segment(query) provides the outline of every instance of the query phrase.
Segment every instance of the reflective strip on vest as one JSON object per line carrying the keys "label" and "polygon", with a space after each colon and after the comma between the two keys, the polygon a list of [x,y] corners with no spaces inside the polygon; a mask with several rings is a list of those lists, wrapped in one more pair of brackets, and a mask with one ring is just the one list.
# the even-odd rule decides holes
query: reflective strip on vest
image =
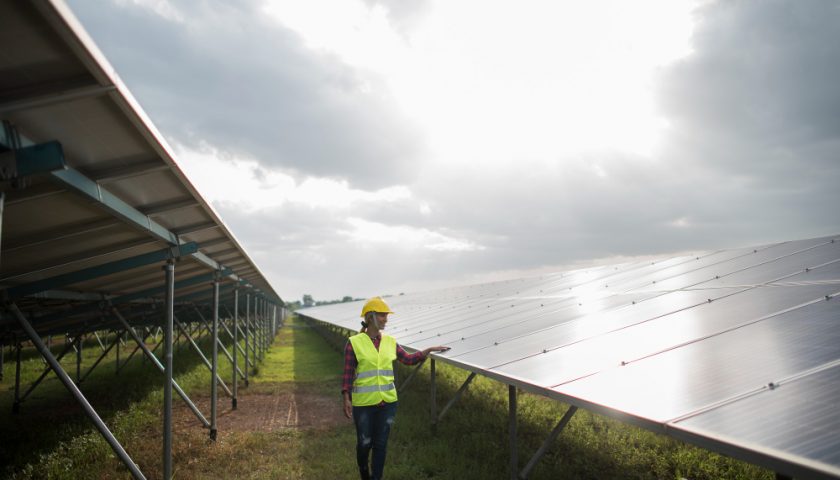
{"label": "reflective strip on vest", "polygon": [[391,383],[386,385],[376,385],[356,387],[352,389],[353,393],[361,393],[382,392],[396,389],[394,383]]}
{"label": "reflective strip on vest", "polygon": [[378,350],[372,340],[365,332],[353,336],[349,339],[357,360],[356,375],[353,382],[351,402],[353,406],[364,406],[377,405],[383,402],[388,403],[396,402],[398,398],[393,367],[393,362],[397,359],[396,352],[396,342],[394,338],[387,335],[382,335]]}
{"label": "reflective strip on vest", "polygon": [[393,378],[394,374],[393,370],[371,370],[369,371],[361,372],[355,377],[358,379],[379,376],[389,376]]}

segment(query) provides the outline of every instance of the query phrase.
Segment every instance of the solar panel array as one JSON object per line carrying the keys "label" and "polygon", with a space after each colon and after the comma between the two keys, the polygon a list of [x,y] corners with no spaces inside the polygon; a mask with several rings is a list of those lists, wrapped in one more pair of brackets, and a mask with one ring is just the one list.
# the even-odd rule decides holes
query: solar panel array
{"label": "solar panel array", "polygon": [[[840,298],[840,237],[835,236],[674,257],[656,261],[639,261],[527,278],[385,298],[395,313],[389,321],[388,332],[407,348],[422,349],[436,344],[453,347],[437,359],[543,395],[606,414],[780,471],[810,478],[840,478]],[[301,315],[353,330],[359,328],[359,301],[300,310]]]}
{"label": "solar panel array", "polygon": [[[160,266],[169,258],[178,257],[175,290],[179,302],[210,303],[213,275],[220,273],[224,298],[232,297],[234,287],[282,306],[282,300],[221,218],[198,192],[177,164],[174,153],[71,11],[62,0],[40,0],[31,2],[0,1],[0,43],[10,47],[0,58],[0,157],[12,160],[33,144],[53,146],[51,158],[60,159],[63,167],[11,180],[4,171],[0,179],[2,231],[0,258],[0,292],[5,300],[14,301],[41,335],[98,330],[114,327],[114,319],[104,319],[99,303],[107,300],[123,309],[133,324],[144,324],[143,315],[128,315],[129,308],[148,309],[151,299],[163,299],[164,276]],[[0,311],[0,343],[23,335],[15,317]]]}

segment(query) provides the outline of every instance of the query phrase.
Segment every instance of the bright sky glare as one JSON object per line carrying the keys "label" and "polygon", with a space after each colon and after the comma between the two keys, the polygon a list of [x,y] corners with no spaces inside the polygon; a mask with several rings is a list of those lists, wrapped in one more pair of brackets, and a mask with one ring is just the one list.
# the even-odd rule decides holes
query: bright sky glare
{"label": "bright sky glare", "polygon": [[360,87],[372,95],[393,95],[409,116],[418,120],[428,133],[437,159],[445,162],[520,163],[524,161],[553,162],[564,156],[591,150],[623,150],[643,155],[650,154],[667,123],[653,110],[651,84],[654,70],[689,53],[692,2],[667,0],[635,2],[606,1],[572,2],[540,1],[435,1],[413,29],[401,33],[389,20],[384,7],[352,1],[315,1],[273,0],[264,7],[279,22],[299,33],[311,48],[335,54],[350,65],[374,71],[383,78],[385,89],[365,84]]}
{"label": "bright sky glare", "polygon": [[366,296],[527,276],[606,262],[837,234],[840,173],[837,106],[840,102],[839,10],[834,0],[749,2],[719,0],[559,1],[515,0],[113,0],[102,2],[66,0],[177,153],[177,163],[218,212],[284,298],[297,299],[306,292],[320,299]]}

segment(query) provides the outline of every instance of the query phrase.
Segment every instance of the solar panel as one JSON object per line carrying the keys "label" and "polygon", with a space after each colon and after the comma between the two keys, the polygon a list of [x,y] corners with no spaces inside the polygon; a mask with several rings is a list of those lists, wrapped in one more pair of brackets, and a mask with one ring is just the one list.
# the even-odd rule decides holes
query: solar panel
{"label": "solar panel", "polygon": [[[834,236],[667,258],[656,262],[634,262],[521,279],[386,297],[394,313],[387,329],[404,346],[412,350],[443,344],[453,348],[433,358],[578,406],[592,409],[781,471],[816,478],[837,478],[840,472],[840,304],[840,243]],[[302,316],[357,331],[360,302],[301,309]]]}

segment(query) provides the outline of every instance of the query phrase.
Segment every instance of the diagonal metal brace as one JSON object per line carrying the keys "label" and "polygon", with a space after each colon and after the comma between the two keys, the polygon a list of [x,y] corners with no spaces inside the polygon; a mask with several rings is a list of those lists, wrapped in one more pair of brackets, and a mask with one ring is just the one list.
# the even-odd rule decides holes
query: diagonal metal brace
{"label": "diagonal metal brace", "polygon": [[[217,343],[223,353],[231,364],[233,364],[233,358],[229,350],[225,346],[221,340],[222,339],[217,338]],[[239,376],[244,379],[245,377],[244,373],[237,367],[236,369]],[[203,316],[202,316],[200,312],[196,307],[196,310],[200,317],[203,324],[207,323]],[[227,328],[222,321],[218,322],[227,329]],[[228,329],[228,332],[233,339],[233,336]]]}
{"label": "diagonal metal brace", "polygon": [[[207,368],[212,371],[212,365],[203,353],[200,348],[189,334],[183,324],[176,319],[174,323],[176,324],[180,331],[184,333],[190,344],[193,348],[198,354],[204,363]],[[228,396],[232,397],[232,393],[223,380],[217,374],[216,378],[217,382],[222,388]]]}
{"label": "diagonal metal brace", "polygon": [[426,361],[425,357],[413,370],[405,380],[401,384],[398,388],[398,394],[403,393],[409,384],[421,369]]}
{"label": "diagonal metal brace", "polygon": [[[125,367],[133,357],[141,348],[141,344],[139,342],[137,345],[128,357],[124,360],[122,364],[117,363],[117,373]],[[142,338],[142,344],[144,345],[150,333],[144,330],[144,335]]]}
{"label": "diagonal metal brace", "polygon": [[96,331],[93,331],[93,333],[102,350],[106,350],[106,348],[101,338]]}
{"label": "diagonal metal brace", "polygon": [[521,480],[526,480],[531,471],[568,423],[577,410],[577,406],[570,406],[564,415],[552,431],[548,437],[519,474],[518,478]]}
{"label": "diagonal metal brace", "polygon": [[437,422],[440,422],[449,409],[459,400],[462,395],[467,389],[469,385],[476,376],[476,372],[472,372],[453,397],[441,411],[437,418]]}
{"label": "diagonal metal brace", "polygon": [[[141,348],[146,356],[148,357],[161,373],[165,373],[165,368],[158,358],[153,355],[143,341],[131,327],[116,307],[112,307],[111,310],[116,317],[122,324],[129,334]],[[173,378],[172,383],[173,388],[190,408],[199,420],[201,421],[205,428],[209,428],[210,424],[207,420]]]}
{"label": "diagonal metal brace", "polygon": [[23,329],[40,354],[47,359],[50,366],[66,389],[70,392],[84,410],[86,414],[117,456],[128,469],[135,480],[145,480],[145,477],[115,437],[69,377],[44,344],[35,330],[13,302],[8,308],[16,318]]}
{"label": "diagonal metal brace", "polygon": [[99,364],[118,343],[118,342],[115,338],[114,342],[109,345],[97,359],[92,366],[91,365],[84,375],[83,374],[76,384],[81,384],[93,371]]}
{"label": "diagonal metal brace", "polygon": [[[13,412],[17,413],[20,403],[22,403],[47,376],[52,370],[52,368],[48,362],[47,366],[41,374],[29,387],[26,392],[17,399],[16,400],[13,405]],[[56,361],[60,363],[61,359],[71,350],[74,343],[67,343],[61,353],[56,357]]]}

